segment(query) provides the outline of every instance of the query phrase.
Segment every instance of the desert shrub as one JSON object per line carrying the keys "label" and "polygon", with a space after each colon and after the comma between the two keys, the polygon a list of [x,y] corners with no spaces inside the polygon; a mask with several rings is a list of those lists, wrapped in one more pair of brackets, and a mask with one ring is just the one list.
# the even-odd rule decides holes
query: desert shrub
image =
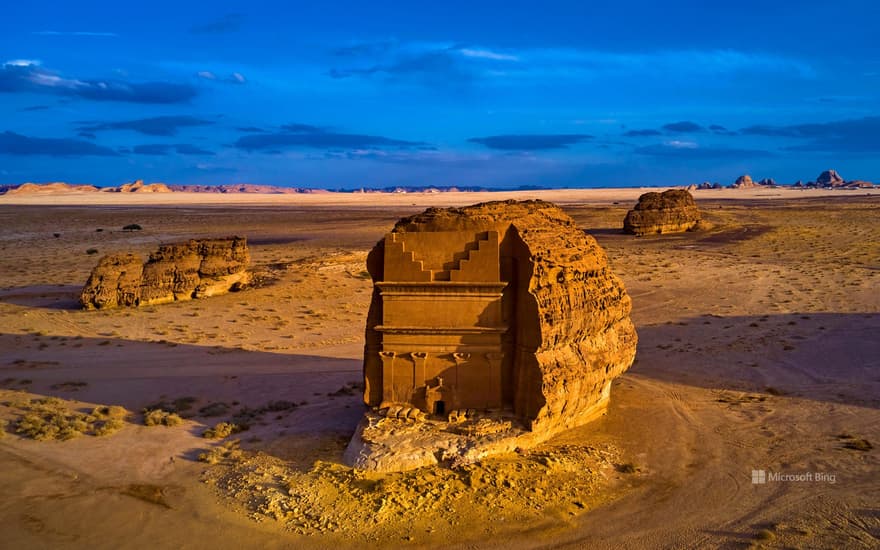
{"label": "desert shrub", "polygon": [[241,431],[241,427],[234,423],[224,422],[219,422],[214,428],[210,428],[203,433],[203,437],[209,439],[222,439]]}
{"label": "desert shrub", "polygon": [[83,434],[88,430],[89,425],[79,413],[66,414],[60,411],[41,411],[27,413],[19,419],[16,428],[16,432],[27,437],[40,441],[57,439],[58,440],[68,440]]}
{"label": "desert shrub", "polygon": [[24,412],[15,425],[15,433],[37,440],[67,440],[84,434],[100,436],[112,434],[124,426],[124,417],[129,413],[121,406],[101,406],[94,408],[90,415],[69,409],[69,402],[53,397],[46,397],[17,403],[15,407]]}
{"label": "desert shrub", "polygon": [[0,439],[4,438],[6,435],[6,426],[8,425],[8,421],[4,419],[0,419]]}
{"label": "desert shrub", "polygon": [[142,228],[139,224],[133,223],[134,224],[129,224],[123,227],[124,232],[125,231],[138,231],[142,230]]}
{"label": "desert shrub", "polygon": [[191,410],[198,398],[191,396],[185,396],[170,400],[164,400],[148,405],[144,410],[160,410],[171,413],[183,413]]}
{"label": "desert shrub", "polygon": [[111,418],[105,421],[104,421],[94,429],[94,434],[97,436],[104,436],[112,434],[121,429],[124,425],[124,420],[117,418]]}
{"label": "desert shrub", "polygon": [[762,529],[756,533],[755,538],[758,540],[768,541],[772,540],[776,538],[775,534],[771,531],[767,529]]}
{"label": "desert shrub", "polygon": [[199,454],[198,460],[210,464],[216,464],[226,458],[232,459],[233,460],[241,458],[242,454],[240,447],[240,441],[236,439],[225,442],[220,446],[212,448],[205,452]]}
{"label": "desert shrub", "polygon": [[147,426],[155,426],[162,425],[171,427],[172,426],[176,426],[184,422],[178,414],[159,409],[144,409],[144,424]]}
{"label": "desert shrub", "polygon": [[93,255],[98,253],[99,252],[98,249],[94,248],[90,248],[86,250],[86,253],[89,255]]}
{"label": "desert shrub", "polygon": [[198,456],[198,460],[209,464],[216,464],[220,462],[224,457],[226,453],[224,449],[217,447],[215,447],[206,452],[200,453]]}
{"label": "desert shrub", "polygon": [[99,417],[105,417],[113,419],[121,419],[126,417],[129,413],[124,407],[114,405],[110,406],[100,406],[93,408],[92,415]]}
{"label": "desert shrub", "polygon": [[267,411],[276,412],[282,411],[291,410],[297,407],[297,404],[293,402],[285,400],[274,400],[276,401],[271,401],[263,408]]}
{"label": "desert shrub", "polygon": [[229,410],[230,406],[223,402],[217,402],[215,403],[211,403],[199,409],[199,414],[203,416],[209,417],[220,416],[226,414]]}

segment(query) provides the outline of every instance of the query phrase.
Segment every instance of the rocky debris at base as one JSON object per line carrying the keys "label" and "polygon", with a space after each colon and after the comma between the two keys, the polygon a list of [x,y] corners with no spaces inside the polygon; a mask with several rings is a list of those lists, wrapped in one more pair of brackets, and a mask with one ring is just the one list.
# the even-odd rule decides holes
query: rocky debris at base
{"label": "rocky debris at base", "polygon": [[212,296],[239,289],[248,282],[248,267],[250,260],[246,239],[242,237],[192,240],[180,243],[164,244],[143,263],[141,257],[135,254],[113,254],[101,258],[88,279],[80,295],[80,302],[85,309],[93,309],[142,306]]}
{"label": "rocky debris at base", "polygon": [[308,536],[331,535],[347,540],[393,543],[401,540],[402,533],[410,536],[408,540],[437,545],[460,539],[462,532],[499,533],[554,521],[564,522],[601,504],[609,498],[614,478],[619,478],[619,452],[611,446],[543,446],[452,468],[433,466],[405,472],[383,473],[358,471],[335,463],[318,460],[309,468],[297,468],[278,458],[259,452],[242,451],[233,441],[218,448],[219,462],[205,470],[202,481],[215,487],[227,502],[256,521],[276,521],[290,531]]}
{"label": "rocky debris at base", "polygon": [[640,196],[637,205],[627,213],[623,226],[624,232],[636,235],[660,234],[689,231],[697,228],[701,220],[701,215],[692,196],[688,191],[680,189],[670,189],[662,193],[650,192]]}
{"label": "rocky debris at base", "polygon": [[551,433],[527,431],[514,417],[505,417],[492,412],[472,411],[469,417],[464,414],[456,414],[454,423],[435,420],[416,420],[394,413],[384,415],[372,411],[365,414],[344,453],[344,462],[356,469],[377,472],[390,472],[411,470],[443,463],[455,467],[480,461],[490,456],[511,452],[518,448],[532,447],[548,438]]}

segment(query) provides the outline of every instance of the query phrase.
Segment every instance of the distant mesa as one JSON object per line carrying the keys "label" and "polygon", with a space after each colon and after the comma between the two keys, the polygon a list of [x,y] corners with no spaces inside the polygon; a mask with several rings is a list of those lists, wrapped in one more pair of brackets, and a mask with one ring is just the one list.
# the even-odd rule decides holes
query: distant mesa
{"label": "distant mesa", "polygon": [[627,213],[623,225],[623,232],[640,236],[650,234],[660,234],[682,232],[698,229],[701,221],[701,215],[692,196],[687,190],[679,189],[671,189],[661,193],[655,192],[646,193],[640,196],[635,207]]}
{"label": "distant mesa", "polygon": [[246,239],[241,236],[213,239],[202,239],[161,245],[144,264],[141,255],[127,253],[107,255],[101,258],[88,279],[81,293],[80,301],[84,309],[102,309],[118,307],[133,307],[201,298],[225,293],[242,288],[249,280],[248,268],[250,260]]}
{"label": "distant mesa", "polygon": [[364,357],[365,403],[375,408],[366,414],[345,453],[346,462],[357,468],[381,471],[405,470],[444,461],[463,464],[491,454],[531,446],[564,429],[583,424],[604,413],[610,398],[611,381],[632,365],[638,339],[630,317],[631,301],[621,282],[611,271],[604,250],[556,205],[541,201],[498,201],[461,208],[431,209],[400,221],[369,253],[366,265],[375,285],[367,319]]}
{"label": "distant mesa", "polygon": [[169,185],[170,190],[176,192],[201,193],[210,193],[233,194],[243,193],[260,194],[288,194],[321,193],[329,193],[326,190],[295,187],[283,187],[267,185],[249,184],[224,184],[222,185]]}
{"label": "distant mesa", "polygon": [[171,189],[164,183],[160,183],[144,184],[144,180],[136,180],[135,182],[121,185],[118,187],[105,188],[104,191],[110,192],[129,193],[170,193]]}
{"label": "distant mesa", "polygon": [[35,183],[25,183],[19,186],[13,187],[7,190],[5,194],[14,195],[41,194],[55,194],[72,193],[93,192],[98,191],[97,187],[90,185],[82,185],[70,184],[62,182],[44,183],[43,184]]}

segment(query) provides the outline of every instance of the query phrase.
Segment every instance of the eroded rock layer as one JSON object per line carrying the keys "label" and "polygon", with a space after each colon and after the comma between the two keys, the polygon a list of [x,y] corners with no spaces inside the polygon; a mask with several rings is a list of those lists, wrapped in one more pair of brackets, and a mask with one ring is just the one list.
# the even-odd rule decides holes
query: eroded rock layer
{"label": "eroded rock layer", "polygon": [[681,189],[671,189],[661,193],[651,192],[641,195],[636,206],[628,212],[625,218],[623,230],[627,233],[638,235],[681,232],[696,229],[701,219],[701,215],[692,196],[688,191]]}
{"label": "eroded rock layer", "polygon": [[[366,329],[365,362],[365,403],[377,407],[404,400],[400,396],[412,385],[410,404],[441,420],[459,398],[481,399],[473,387],[461,387],[471,379],[484,386],[485,403],[518,417],[527,430],[548,434],[586,422],[605,411],[610,392],[610,383],[633,363],[638,338],[629,316],[632,303],[620,280],[611,272],[604,250],[556,205],[541,201],[498,201],[461,208],[429,209],[418,215],[400,220],[389,235],[377,244],[368,257],[368,269],[375,283]],[[487,300],[483,315],[475,316],[474,327],[457,326],[443,332],[461,310],[467,309],[476,300]],[[426,298],[412,294],[424,286],[426,296],[437,296],[437,302],[411,311],[407,319],[391,316],[390,308]],[[402,257],[410,267],[404,271],[385,254]],[[476,371],[490,373],[497,369],[498,378],[480,378]],[[447,298],[452,291],[462,294],[461,305]],[[499,347],[486,353],[475,345]],[[443,399],[447,408],[438,408],[436,399]],[[492,302],[496,287],[500,304]],[[400,342],[413,348],[408,354]],[[430,373],[421,379],[412,373]]]}
{"label": "eroded rock layer", "polygon": [[133,254],[116,254],[103,257],[93,270],[81,294],[80,300],[84,308],[89,309],[147,305],[198,298],[225,293],[246,283],[248,279],[247,269],[250,259],[246,239],[241,236],[227,238],[192,240],[180,243],[164,244],[143,263],[141,257]]}

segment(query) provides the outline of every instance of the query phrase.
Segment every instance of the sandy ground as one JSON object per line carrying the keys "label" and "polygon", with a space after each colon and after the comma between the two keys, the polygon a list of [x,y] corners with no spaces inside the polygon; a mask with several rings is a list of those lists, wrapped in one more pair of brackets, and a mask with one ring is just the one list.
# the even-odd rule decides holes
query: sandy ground
{"label": "sandy ground", "polygon": [[[5,548],[455,547],[576,548],[763,547],[873,548],[880,544],[880,466],[876,447],[880,442],[880,200],[874,192],[771,191],[697,191],[696,200],[715,227],[711,232],[636,238],[618,233],[625,212],[642,190],[596,190],[506,194],[225,196],[99,194],[101,203],[91,205],[94,195],[0,197],[0,417],[10,422],[0,443],[0,517]],[[640,341],[636,365],[614,384],[609,414],[594,423],[561,435],[534,453],[502,458],[462,475],[437,470],[380,479],[353,475],[337,464],[363,409],[351,386],[359,381],[363,326],[371,288],[363,264],[367,251],[398,218],[429,206],[532,197],[557,201],[603,245],[632,297]],[[275,281],[263,287],[204,300],[137,309],[87,312],[76,309],[76,294],[101,254],[125,250],[145,253],[166,240],[231,234],[247,235],[255,267]],[[102,437],[87,435],[68,441],[34,441],[13,433],[23,400],[45,396],[65,398],[73,409],[90,410],[95,404],[120,404],[135,413],[118,433]],[[197,461],[198,455],[219,444],[201,437],[203,430],[245,408],[263,411],[216,466]],[[146,427],[137,413],[154,403],[181,402],[183,425]],[[266,412],[267,405],[280,399],[297,405]],[[753,469],[771,476],[765,484],[752,484]],[[848,448],[863,439],[875,447],[865,451]],[[141,233],[120,231],[129,222],[143,225]],[[801,475],[800,481],[773,479],[772,474]],[[301,501],[312,522],[289,506]]]}

